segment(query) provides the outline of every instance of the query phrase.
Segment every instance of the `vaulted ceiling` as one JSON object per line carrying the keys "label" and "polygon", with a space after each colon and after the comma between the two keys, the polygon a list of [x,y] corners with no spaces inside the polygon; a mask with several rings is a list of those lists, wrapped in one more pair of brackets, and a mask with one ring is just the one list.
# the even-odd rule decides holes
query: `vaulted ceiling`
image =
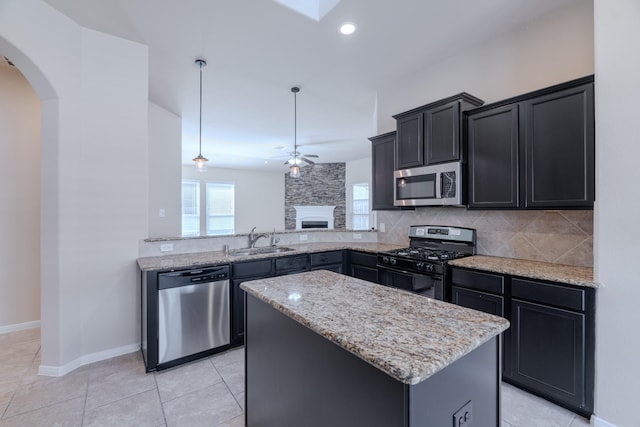
{"label": "vaulted ceiling", "polygon": [[[428,67],[462,50],[520,26],[576,0],[310,0],[323,8],[316,19],[295,11],[291,5],[299,0],[45,0],[50,4],[83,26],[145,44],[149,49],[149,100],[183,118],[183,162],[188,163],[198,152],[199,72],[194,59],[205,58],[209,65],[203,69],[203,154],[210,159],[212,166],[286,171],[283,164],[293,147],[293,96],[289,88],[298,85],[298,144],[301,152],[318,154],[320,162],[346,161],[367,157],[371,151],[367,137],[375,135],[376,92],[378,88],[425,71]],[[338,32],[339,25],[347,21],[357,23],[357,32],[346,37]]]}

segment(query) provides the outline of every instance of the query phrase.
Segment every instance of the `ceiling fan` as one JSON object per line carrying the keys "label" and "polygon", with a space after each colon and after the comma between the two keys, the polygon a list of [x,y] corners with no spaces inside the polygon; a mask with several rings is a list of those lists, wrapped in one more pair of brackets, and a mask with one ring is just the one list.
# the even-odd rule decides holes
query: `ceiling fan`
{"label": "ceiling fan", "polygon": [[298,87],[292,87],[290,91],[294,93],[294,152],[289,153],[290,157],[284,164],[289,164],[293,168],[291,171],[293,177],[295,174],[299,174],[299,169],[297,168],[302,162],[306,162],[307,164],[312,165],[316,163],[308,158],[318,158],[319,156],[315,154],[303,154],[297,151],[297,94],[301,89]]}

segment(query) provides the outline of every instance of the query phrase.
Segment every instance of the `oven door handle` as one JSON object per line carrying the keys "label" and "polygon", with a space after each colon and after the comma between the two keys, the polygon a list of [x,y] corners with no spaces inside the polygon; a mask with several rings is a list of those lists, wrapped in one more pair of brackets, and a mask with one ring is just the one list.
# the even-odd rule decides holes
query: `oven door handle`
{"label": "oven door handle", "polygon": [[440,173],[436,173],[436,181],[435,185],[436,195],[435,199],[441,199],[442,197],[442,173],[438,172]]}

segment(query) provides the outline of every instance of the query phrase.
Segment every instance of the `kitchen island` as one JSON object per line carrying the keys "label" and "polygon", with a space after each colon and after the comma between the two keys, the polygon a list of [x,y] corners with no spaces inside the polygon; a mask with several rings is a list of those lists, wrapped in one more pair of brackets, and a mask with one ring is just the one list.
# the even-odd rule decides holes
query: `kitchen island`
{"label": "kitchen island", "polygon": [[246,424],[251,427],[288,426],[379,426],[384,427],[497,426],[500,418],[500,333],[510,326],[505,319],[331,272],[321,270],[248,282],[241,285],[246,292],[246,333],[245,340],[246,362]]}

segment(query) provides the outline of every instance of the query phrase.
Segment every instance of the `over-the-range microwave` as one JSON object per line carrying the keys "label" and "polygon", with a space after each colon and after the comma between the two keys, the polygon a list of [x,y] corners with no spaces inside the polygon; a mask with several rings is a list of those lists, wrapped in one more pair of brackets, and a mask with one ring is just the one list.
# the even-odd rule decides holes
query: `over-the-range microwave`
{"label": "over-the-range microwave", "polygon": [[452,205],[462,206],[462,162],[452,162],[394,171],[394,206],[429,206]]}

